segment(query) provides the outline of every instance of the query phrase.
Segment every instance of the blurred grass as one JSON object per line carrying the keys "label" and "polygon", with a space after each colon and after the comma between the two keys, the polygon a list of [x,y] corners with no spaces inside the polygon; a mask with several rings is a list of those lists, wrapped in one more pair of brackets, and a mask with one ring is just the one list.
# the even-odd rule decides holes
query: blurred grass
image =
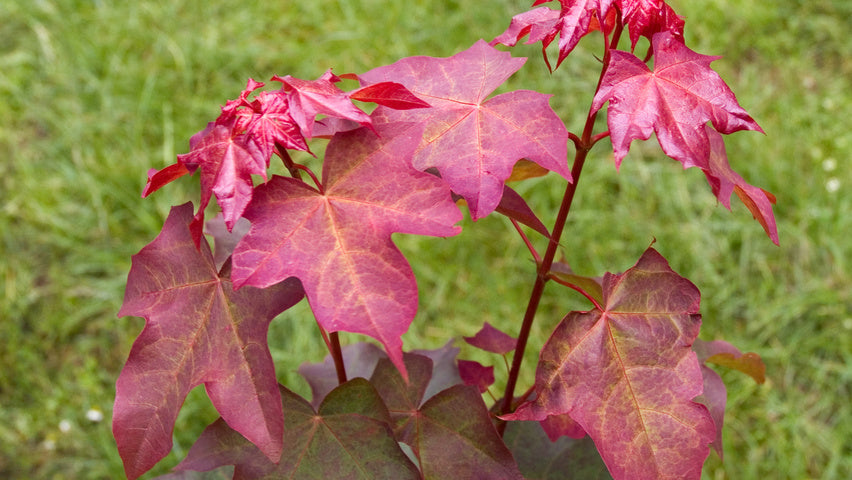
{"label": "blurred grass", "polygon": [[[14,0],[0,3],[0,233],[0,475],[4,478],[122,478],[122,471],[109,428],[114,381],[143,321],[116,317],[131,256],[158,233],[170,205],[194,199],[192,180],[179,182],[143,201],[139,197],[147,169],[164,167],[187,148],[188,138],[218,114],[218,106],[239,93],[248,77],[265,80],[275,74],[314,79],[331,66],[337,73],[365,71],[409,55],[447,56],[501,32],[512,15],[527,9],[527,2],[505,0],[496,2],[349,0],[314,2],[155,2]],[[705,470],[705,479],[852,478],[852,328],[850,206],[852,136],[846,119],[852,111],[852,40],[848,36],[852,7],[845,1],[733,2],[729,0],[671,1],[687,21],[687,45],[701,53],[725,56],[713,64],[768,135],[743,132],[726,139],[731,163],[747,180],[776,194],[781,246],[775,248],[737,200],[732,214],[717,204],[700,172],[684,170],[662,156],[655,142],[636,143],[617,175],[602,143],[587,163],[564,240],[566,260],[579,272],[593,275],[629,268],[652,239],[674,268],[702,289],[703,339],[726,338],[744,350],[759,352],[768,364],[768,382],[761,387],[735,373],[722,372],[729,388],[724,465],[712,456]],[[490,217],[474,224],[466,221],[464,234],[451,240],[397,236],[418,276],[422,309],[405,341],[408,348],[436,348],[451,336],[472,335],[485,320],[513,331],[524,307],[534,271],[523,246],[502,218]],[[552,101],[571,131],[580,129],[594,83],[596,42],[590,36],[553,76],[547,74],[535,47],[518,47],[513,53],[531,58],[506,88],[532,88],[555,95]],[[306,392],[293,370],[304,360],[318,361],[324,354],[309,312],[303,305],[273,323],[270,342],[281,380]],[[204,426],[217,416],[201,390],[193,391],[178,421],[175,451],[154,473],[163,473],[181,457]],[[550,286],[538,318],[528,363],[566,310],[586,307],[579,297]],[[564,186],[551,176],[515,185],[549,224]],[[90,409],[106,414],[99,423],[86,418]]]}

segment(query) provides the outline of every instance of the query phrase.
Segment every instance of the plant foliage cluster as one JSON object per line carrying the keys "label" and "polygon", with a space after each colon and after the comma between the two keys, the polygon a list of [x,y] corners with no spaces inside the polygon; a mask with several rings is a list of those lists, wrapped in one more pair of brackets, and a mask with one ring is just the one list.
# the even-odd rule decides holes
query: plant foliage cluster
{"label": "plant foliage cluster", "polygon": [[[762,382],[764,366],[756,354],[743,354],[729,343],[698,341],[700,292],[651,247],[626,271],[597,278],[579,276],[556,257],[587,153],[608,137],[618,168],[634,140],[648,140],[653,132],[666,156],[704,173],[712,191],[727,208],[735,192],[777,245],[772,194],[747,183],[727,162],[723,135],[743,130],[762,131],[710,65],[716,58],[694,52],[684,44],[684,21],[663,0],[563,0],[555,10],[538,2],[514,18],[505,33],[447,58],[409,57],[361,74],[336,75],[330,70],[315,80],[274,76],[275,90],[250,78],[245,91],[222,107],[220,116],[191,138],[189,151],[163,170],[150,170],[143,197],[184,175],[199,174],[201,201],[173,207],[159,236],[134,257],[120,314],[147,319],[117,382],[113,429],[128,478],[138,478],[168,454],[177,415],[190,389],[202,384],[221,418],[208,427],[176,470],[233,472],[233,478],[553,478],[610,476],[615,479],[698,478],[712,447],[720,454],[726,387],[709,363],[738,369]],[[496,213],[509,217],[537,265],[528,305],[514,336],[486,324],[467,343],[511,360],[504,394],[489,407],[481,397],[495,381],[494,367],[458,358],[456,347],[405,353],[401,338],[415,317],[418,301],[415,274],[390,237],[395,233],[445,237],[459,234],[464,205],[474,220]],[[587,34],[599,40],[602,48],[599,80],[582,130],[570,132],[542,93],[523,90],[492,94],[526,62],[497,47],[540,42],[546,64],[556,70]],[[310,402],[278,383],[266,338],[271,320],[306,297],[330,354],[323,364],[304,364],[299,371],[313,387]],[[589,300],[589,310],[568,312],[540,351],[534,384],[517,389],[523,356],[545,284],[553,282],[577,291]],[[552,230],[507,182],[548,174],[565,183],[565,193]],[[312,143],[327,140],[321,173],[293,159],[290,152],[311,152]],[[370,336],[383,346],[361,343],[341,348],[339,331]],[[271,160],[278,157],[288,175],[268,175]],[[207,220],[204,215],[213,197],[222,214]],[[558,37],[558,57],[551,65],[546,49]],[[606,131],[596,131],[596,118],[606,105]]]}

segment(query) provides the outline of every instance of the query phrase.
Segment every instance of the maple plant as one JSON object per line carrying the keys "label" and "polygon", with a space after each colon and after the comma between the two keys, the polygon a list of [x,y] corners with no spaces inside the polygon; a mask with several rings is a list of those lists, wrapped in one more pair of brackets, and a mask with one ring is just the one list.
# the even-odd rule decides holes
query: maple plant
{"label": "maple plant", "polygon": [[[251,80],[238,98],[225,103],[218,118],[190,139],[190,149],[168,168],[150,171],[143,197],[184,175],[200,173],[201,201],[173,207],[158,237],[134,256],[121,314],[146,318],[118,380],[112,427],[128,478],[140,477],[170,452],[176,417],[189,391],[202,383],[221,418],[208,427],[175,470],[216,471],[234,478],[483,478],[506,479],[537,478],[697,479],[712,447],[720,454],[726,396],[724,384],[709,363],[738,369],[762,381],[764,367],[758,355],[742,353],[726,341],[700,342],[699,290],[650,246],[630,269],[598,278],[579,276],[556,257],[588,151],[609,137],[617,168],[634,142],[655,134],[664,153],[684,166],[701,168],[718,200],[727,208],[735,192],[777,245],[772,194],[746,183],[727,163],[723,134],[760,128],[710,65],[716,58],[694,52],[684,44],[684,21],[662,0],[562,0],[556,10],[538,1],[490,43],[483,40],[449,58],[411,57],[359,74],[334,75],[330,70],[314,81],[274,76],[278,89]],[[494,367],[459,358],[452,342],[437,350],[404,352],[402,337],[415,317],[419,294],[411,268],[390,237],[394,233],[447,237],[459,234],[463,210],[475,220],[495,213],[507,216],[534,259],[528,308],[518,314],[516,331],[504,332],[487,323],[466,343],[510,360],[502,398],[482,397],[495,381]],[[546,65],[556,70],[586,35],[601,46],[599,79],[582,130],[569,132],[543,93],[525,90],[491,95],[527,61],[497,47],[540,42]],[[278,383],[266,336],[271,320],[306,297],[330,355],[321,363],[305,363],[298,369],[312,387],[309,401]],[[589,310],[568,312],[541,350],[532,385],[517,385],[533,321],[547,282],[573,289],[589,300]],[[505,183],[548,173],[566,189],[552,228],[547,228],[534,208]],[[290,152],[311,152],[311,144],[327,140],[321,174],[293,159]],[[341,346],[339,332],[361,333],[378,341]],[[606,131],[596,131],[596,117],[607,104]],[[547,49],[558,36],[558,57],[552,66]],[[222,213],[204,221],[213,196]],[[268,175],[274,156],[284,163],[279,175]]]}

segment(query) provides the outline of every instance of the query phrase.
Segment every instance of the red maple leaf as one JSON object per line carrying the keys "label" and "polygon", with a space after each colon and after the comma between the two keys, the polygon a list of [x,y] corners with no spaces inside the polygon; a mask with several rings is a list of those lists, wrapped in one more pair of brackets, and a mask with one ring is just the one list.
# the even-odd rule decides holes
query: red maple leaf
{"label": "red maple leaf", "polygon": [[328,145],[324,166],[321,192],[298,180],[277,176],[255,190],[255,198],[244,214],[253,225],[233,253],[233,279],[236,286],[249,285],[265,287],[294,275],[301,279],[317,321],[328,331],[346,331],[368,335],[382,342],[395,364],[403,368],[400,335],[406,331],[417,309],[417,287],[409,265],[389,238],[394,232],[441,236],[455,235],[460,228],[452,226],[461,219],[461,213],[452,201],[449,189],[440,178],[410,168],[409,159],[420,138],[409,125],[377,125],[378,135],[365,128],[335,135]]}
{"label": "red maple leaf", "polygon": [[622,14],[624,24],[628,27],[631,43],[631,49],[634,49],[640,37],[644,36],[650,40],[654,34],[661,32],[668,32],[679,41],[683,43],[684,20],[674,12],[672,8],[662,0],[617,0]]}
{"label": "red maple leaf", "polygon": [[[306,139],[310,137],[303,134],[291,114],[289,97],[283,91],[266,91],[259,93],[252,102],[244,101],[240,106],[246,107],[234,111],[235,122],[232,128],[233,132],[245,136],[256,145],[268,168],[270,158],[276,146],[294,150],[309,151]],[[223,109],[224,120],[229,123]]]}
{"label": "red maple leaf", "polygon": [[654,34],[652,41],[655,58],[653,72],[634,54],[616,50],[611,51],[611,58],[599,90],[594,99],[593,109],[598,110],[609,100],[607,119],[614,151],[616,166],[619,166],[634,139],[647,140],[654,131],[664,152],[687,167],[706,165],[710,155],[710,142],[704,125],[710,121],[718,132],[727,134],[742,130],[763,131],[738,103],[733,93],[716,72],[710,68],[710,63],[719,57],[701,55],[689,49],[668,32]]}
{"label": "red maple leaf", "polygon": [[212,195],[215,195],[229,231],[241,216],[253,196],[253,175],[259,175],[265,180],[271,157],[277,147],[310,152],[306,140],[312,138],[316,115],[323,114],[338,122],[348,122],[368,126],[372,123],[370,117],[352,103],[352,98],[376,103],[399,109],[423,108],[428,106],[401,85],[393,82],[385,82],[346,93],[333,85],[341,79],[328,71],[316,81],[306,81],[289,76],[272,78],[284,84],[281,90],[259,92],[251,102],[248,97],[265,84],[251,79],[238,98],[227,102],[217,119],[190,139],[190,153],[178,155],[178,162],[159,171],[149,171],[147,184],[143,192],[144,197],[179,177],[201,168],[201,201],[195,224],[202,224],[203,213]]}
{"label": "red maple leaf", "polygon": [[[520,14],[513,17],[507,30],[492,41],[491,45],[500,44],[513,47],[522,38],[528,35],[527,45],[542,41],[542,51],[545,61],[547,61],[545,50],[555,38],[559,35],[559,52],[556,69],[576,46],[581,38],[595,30],[600,28],[601,19],[606,19],[614,0],[560,0],[561,10],[556,11],[546,7],[540,7]],[[533,5],[545,3],[550,0],[538,0]]]}
{"label": "red maple leaf", "polygon": [[206,129],[194,136],[190,153],[178,155],[178,162],[186,167],[189,172],[193,173],[200,168],[201,198],[197,220],[200,219],[213,194],[215,196],[223,214],[226,225],[230,230],[240,217],[252,198],[253,184],[251,175],[261,175],[265,180],[268,160],[258,148],[258,144],[245,135],[235,135],[232,128],[211,122]]}
{"label": "red maple leaf", "polygon": [[394,82],[382,82],[374,84],[368,85],[347,93],[350,99],[374,103],[398,110],[404,110],[418,108],[428,108],[430,105],[415,96],[401,84]]}
{"label": "red maple leaf", "polygon": [[128,477],[137,478],[170,452],[175,420],[188,391],[203,383],[212,402],[229,425],[255,444],[270,459],[276,462],[282,451],[283,416],[273,362],[267,346],[267,331],[271,319],[303,298],[302,287],[294,279],[264,289],[248,288],[234,292],[229,280],[218,274],[208,243],[203,242],[196,248],[189,226],[193,219],[191,203],[172,208],[160,235],[134,257],[120,316],[134,315],[146,318],[146,326],[133,345],[128,359],[117,381],[113,421],[113,431]]}
{"label": "red maple leaf", "polygon": [[306,138],[311,138],[314,119],[319,113],[334,117],[353,121],[363,126],[368,126],[372,124],[370,117],[352,103],[348,94],[334,85],[342,80],[329,70],[317,80],[309,81],[294,78],[288,75],[284,77],[274,76],[273,80],[283,83],[283,90],[289,94],[290,100],[290,113]]}
{"label": "red maple leaf", "polygon": [[[684,22],[664,0],[560,0],[560,10],[556,11],[545,7],[536,8],[513,17],[507,30],[493,40],[492,45],[499,44],[514,46],[519,40],[528,35],[527,45],[542,41],[542,51],[545,61],[550,65],[545,50],[555,38],[559,36],[559,52],[556,69],[574,49],[582,37],[596,30],[604,30],[608,35],[615,25],[617,11],[621,12],[621,23],[627,27],[631,41],[631,50],[635,48],[639,38],[643,36],[651,39],[654,34],[660,32],[669,32],[683,43]],[[537,0],[533,6],[549,2],[549,0]]]}
{"label": "red maple leaf", "polygon": [[511,174],[513,165],[524,157],[570,180],[571,176],[567,166],[567,130],[547,102],[550,96],[530,91],[514,91],[486,99],[491,93],[524,64],[525,60],[497,50],[480,40],[469,49],[446,59],[422,56],[405,58],[391,65],[377,68],[359,77],[366,82],[397,81],[409,89],[414,95],[430,104],[432,108],[401,111],[380,107],[372,114],[375,122],[411,122],[425,126],[425,133],[414,154],[413,167],[422,171],[435,167],[454,192],[465,198],[475,220],[493,212],[502,198],[504,182]]}
{"label": "red maple leaf", "polygon": [[542,350],[536,376],[536,399],[524,404],[513,414],[504,418],[512,420],[544,420],[550,415],[569,414],[594,441],[610,472],[616,480],[629,479],[689,478],[698,479],[715,435],[714,423],[705,407],[692,400],[702,393],[703,381],[699,363],[691,347],[698,334],[700,323],[698,290],[691,282],[673,272],[660,254],[649,247],[634,267],[620,275],[607,274],[603,281],[603,303],[593,311],[570,313],[557,328]]}

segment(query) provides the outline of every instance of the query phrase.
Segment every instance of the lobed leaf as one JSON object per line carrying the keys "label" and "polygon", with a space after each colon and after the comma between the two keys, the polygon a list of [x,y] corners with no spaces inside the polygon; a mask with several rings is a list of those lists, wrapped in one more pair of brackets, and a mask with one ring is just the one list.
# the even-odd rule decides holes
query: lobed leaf
{"label": "lobed leaf", "polygon": [[431,375],[431,361],[419,355],[406,354],[405,360],[407,367],[412,373],[410,382],[406,383],[395,368],[387,361],[380,361],[371,380],[384,400],[393,419],[398,440],[410,446],[418,459],[425,480],[453,478],[483,478],[522,479],[513,458],[498,434],[480,394],[475,387],[455,385],[426,400],[423,394]]}
{"label": "lobed leaf", "polygon": [[763,131],[738,103],[733,93],[719,76],[710,67],[710,63],[718,58],[699,54],[686,47],[668,31],[652,36],[652,46],[655,53],[654,70],[650,70],[640,59],[630,53],[613,50],[600,88],[594,99],[592,108],[596,111],[609,101],[607,119],[617,167],[628,152],[630,143],[635,139],[647,140],[655,132],[664,152],[687,167],[707,165],[710,157],[710,139],[704,126],[710,121],[717,131],[726,134],[741,130]]}
{"label": "lobed leaf", "polygon": [[415,150],[412,165],[420,171],[435,168],[455,192],[466,199],[474,219],[481,218],[495,210],[503,195],[503,187],[517,161],[525,158],[561,175],[570,181],[571,176],[566,163],[568,135],[564,125],[549,105],[547,95],[529,91],[514,91],[486,99],[491,93],[524,64],[525,60],[497,50],[480,40],[470,48],[449,58],[409,57],[390,65],[374,69],[359,77],[367,84],[393,80],[405,85],[414,95],[430,104],[431,108],[401,111],[380,107],[373,113],[374,122],[411,122],[426,130]]}
{"label": "lobed leaf", "polygon": [[706,407],[692,400],[702,393],[703,383],[699,362],[691,347],[698,334],[701,316],[697,314],[700,294],[692,283],[676,274],[658,252],[649,247],[633,268],[620,275],[607,274],[603,280],[603,308],[585,312],[571,312],[559,325],[542,350],[536,374],[536,398],[521,405],[515,413],[504,418],[511,420],[544,420],[550,415],[569,414],[594,441],[611,474],[617,479],[699,478],[703,464],[715,435],[714,423]]}
{"label": "lobed leaf", "polygon": [[191,202],[172,209],[159,236],[133,257],[120,316],[133,315],[145,317],[146,325],[134,344],[117,381],[113,420],[113,430],[128,478],[137,478],[171,451],[173,429],[177,415],[186,396],[192,388],[203,383],[212,402],[228,424],[258,446],[268,458],[277,461],[282,449],[283,418],[273,363],[267,344],[267,330],[272,318],[299,301],[304,295],[297,279],[289,279],[264,289],[249,288],[234,292],[229,279],[219,277],[208,243],[203,242],[196,248],[190,229],[193,219]]}
{"label": "lobed leaf", "polygon": [[211,122],[206,129],[198,134],[189,153],[178,155],[178,162],[186,167],[191,174],[200,168],[201,198],[198,216],[202,214],[214,194],[224,216],[226,224],[230,229],[244,211],[251,200],[253,191],[252,175],[259,175],[265,179],[269,159],[252,139],[244,135],[235,135],[231,128]]}
{"label": "lobed leaf", "polygon": [[[513,46],[524,37],[528,36],[527,44],[542,42],[542,52],[546,63],[550,66],[545,50],[559,35],[557,68],[576,46],[582,37],[596,30],[603,30],[608,34],[614,29],[616,9],[621,13],[621,24],[627,27],[631,41],[631,52],[641,36],[651,39],[654,34],[661,32],[669,32],[683,44],[683,34],[684,22],[664,0],[560,0],[560,10],[556,11],[545,7],[536,8],[513,17],[507,30],[493,40],[492,45],[500,44]],[[550,0],[537,0],[534,6],[548,2]]]}
{"label": "lobed leaf", "polygon": [[640,37],[647,37],[650,41],[655,33],[666,32],[680,42],[684,43],[683,35],[684,25],[684,19],[677,15],[671,7],[662,0],[617,0],[622,12],[623,22],[627,25],[631,42],[631,50],[635,49]]}
{"label": "lobed leaf", "polygon": [[455,235],[461,228],[452,226],[461,219],[461,213],[452,201],[448,187],[438,177],[413,170],[407,161],[419,138],[405,125],[377,125],[379,136],[365,128],[338,134],[328,144],[322,179],[324,191],[320,192],[295,179],[276,176],[256,189],[255,198],[245,214],[253,226],[237,246],[233,255],[233,280],[236,287],[246,285],[265,287],[293,275],[301,280],[312,309],[320,325],[329,332],[344,331],[368,335],[380,341],[396,365],[403,369],[401,335],[406,331],[417,310],[417,287],[410,266],[390,239],[394,232],[441,236]]}

